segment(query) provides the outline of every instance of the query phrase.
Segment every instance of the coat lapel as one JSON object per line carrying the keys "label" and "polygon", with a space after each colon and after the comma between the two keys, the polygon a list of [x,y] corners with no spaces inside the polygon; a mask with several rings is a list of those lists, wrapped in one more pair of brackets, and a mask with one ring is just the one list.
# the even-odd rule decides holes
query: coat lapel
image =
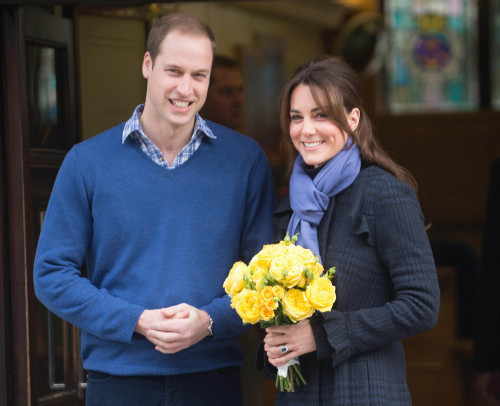
{"label": "coat lapel", "polygon": [[327,210],[324,215],[318,228],[318,241],[320,253],[321,257],[323,261],[327,258],[327,251],[329,238],[331,231],[331,227],[333,220],[334,209],[335,203],[335,197],[331,197]]}
{"label": "coat lapel", "polygon": [[293,212],[291,208],[290,202],[289,195],[286,195],[280,203],[279,206],[273,214],[273,219],[275,227],[278,233],[276,240],[279,241],[285,237],[289,222]]}

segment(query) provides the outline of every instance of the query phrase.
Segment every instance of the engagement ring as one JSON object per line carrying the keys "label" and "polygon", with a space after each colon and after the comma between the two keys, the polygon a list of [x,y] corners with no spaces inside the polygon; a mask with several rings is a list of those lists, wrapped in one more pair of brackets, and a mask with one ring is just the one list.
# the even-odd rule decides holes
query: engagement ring
{"label": "engagement ring", "polygon": [[288,349],[286,345],[282,346],[280,349],[281,353],[285,353],[288,352]]}

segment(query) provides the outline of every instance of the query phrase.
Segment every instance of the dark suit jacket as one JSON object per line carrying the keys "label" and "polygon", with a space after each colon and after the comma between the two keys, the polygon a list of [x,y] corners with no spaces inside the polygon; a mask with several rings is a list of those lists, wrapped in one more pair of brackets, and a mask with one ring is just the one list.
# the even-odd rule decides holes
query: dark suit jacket
{"label": "dark suit jacket", "polygon": [[[403,405],[412,404],[406,382],[406,366],[403,348],[400,340],[433,327],[437,321],[439,309],[439,290],[434,262],[417,197],[409,187],[377,166],[364,167],[352,185],[332,199],[318,230],[320,252],[325,269],[336,267],[335,280],[337,300],[331,312],[315,315],[311,321],[318,351],[301,357],[300,361],[308,384],[297,388],[295,393],[278,393],[276,405]],[[289,200],[285,198],[275,214],[279,228],[284,233],[292,213]]]}

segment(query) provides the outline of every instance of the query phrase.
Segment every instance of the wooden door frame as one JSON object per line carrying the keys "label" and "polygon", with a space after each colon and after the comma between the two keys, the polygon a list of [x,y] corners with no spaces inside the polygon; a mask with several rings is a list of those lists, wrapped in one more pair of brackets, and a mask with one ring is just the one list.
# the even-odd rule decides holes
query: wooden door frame
{"label": "wooden door frame", "polygon": [[[6,93],[6,87],[0,88],[0,105],[2,108],[0,111],[0,404],[12,404],[12,392],[8,389],[12,387],[12,360],[10,348],[12,348],[11,325],[10,287],[8,271],[7,217],[7,204],[6,175],[5,130],[6,124],[5,113],[7,113],[4,108],[7,100]],[[0,81],[3,85],[7,84],[5,71],[6,63],[6,49],[10,48],[5,44],[7,36],[3,34],[8,30],[5,29],[0,37],[2,39],[0,45]],[[2,10],[0,17],[1,27],[7,27],[9,23]]]}
{"label": "wooden door frame", "polygon": [[13,320],[13,313],[23,322],[10,323],[11,336],[10,341],[11,366],[16,364],[16,368],[7,366],[6,379],[10,381],[6,396],[13,405],[31,405],[31,380],[28,315],[30,306],[30,300],[33,296],[33,285],[30,277],[34,250],[32,238],[31,202],[30,195],[29,153],[27,121],[22,113],[27,111],[25,83],[24,57],[19,50],[23,49],[20,43],[20,19],[18,7],[1,8],[1,15],[3,26],[4,55],[9,57],[3,64],[2,80],[5,86],[2,90],[4,126],[5,183],[6,205],[4,209],[8,214],[6,222],[6,235],[8,243],[4,245],[6,257],[1,266],[8,264],[4,277],[9,279],[10,298],[2,297],[2,303],[8,302],[10,308],[5,310],[6,319]]}

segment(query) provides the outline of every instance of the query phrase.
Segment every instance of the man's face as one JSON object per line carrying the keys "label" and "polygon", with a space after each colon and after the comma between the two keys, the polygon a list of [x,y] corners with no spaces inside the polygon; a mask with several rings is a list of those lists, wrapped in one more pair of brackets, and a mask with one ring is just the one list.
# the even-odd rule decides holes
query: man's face
{"label": "man's face", "polygon": [[175,129],[183,127],[191,129],[194,123],[196,113],[200,110],[206,100],[213,54],[210,40],[203,36],[186,35],[177,31],[172,31],[165,38],[160,46],[159,52],[153,64],[150,55],[146,53],[142,66],[143,75],[147,80],[147,90],[144,114],[146,114],[151,125],[166,126]]}
{"label": "man's face", "polygon": [[237,129],[241,124],[243,109],[243,81],[241,73],[237,69],[217,67],[213,69],[212,76],[213,81],[209,89],[206,103],[201,113],[202,117],[221,124],[233,129]]}

